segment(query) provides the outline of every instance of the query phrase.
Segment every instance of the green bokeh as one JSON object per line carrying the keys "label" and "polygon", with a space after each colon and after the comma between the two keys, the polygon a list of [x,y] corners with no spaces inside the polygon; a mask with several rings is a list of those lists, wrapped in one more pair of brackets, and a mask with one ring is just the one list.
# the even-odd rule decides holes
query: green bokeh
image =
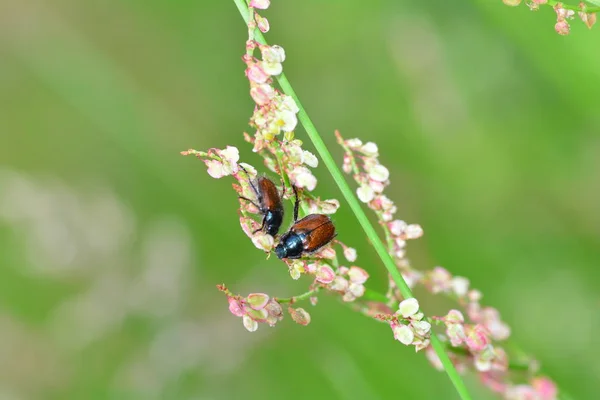
{"label": "green bokeh", "polygon": [[[253,108],[241,60],[247,31],[232,1],[154,1],[100,2],[9,0],[0,5],[0,393],[2,399],[379,399],[456,399],[446,375],[433,370],[423,356],[393,341],[390,329],[366,319],[325,296],[311,312],[312,324],[302,328],[287,318],[275,328],[263,327],[250,335],[230,312],[214,285],[225,282],[235,292],[263,291],[280,296],[298,294],[308,281],[292,282],[281,262],[257,251],[239,229],[231,180],[211,180],[200,161],[179,156],[181,149],[238,146],[243,160],[259,166],[261,162],[241,137]],[[553,33],[554,13],[548,6],[537,13],[489,0],[459,2],[311,1],[276,1],[266,13],[272,28],[267,40],[286,47],[285,71],[332,152],[341,161],[332,132],[376,142],[392,177],[388,195],[397,203],[399,218],[423,225],[426,236],[408,246],[413,265],[424,269],[439,265],[467,278],[484,293],[484,303],[497,307],[512,328],[514,341],[539,358],[545,370],[575,399],[597,399],[600,370],[597,335],[599,319],[600,199],[600,58],[597,48],[600,32],[573,20],[571,37]],[[385,290],[385,271],[344,203],[335,220],[341,239],[359,250],[358,264],[370,271],[372,287]],[[341,197],[327,173],[320,168],[318,194],[324,198]],[[423,309],[441,313],[453,306],[444,299],[427,299]],[[494,398],[471,376],[466,377],[475,399]]]}

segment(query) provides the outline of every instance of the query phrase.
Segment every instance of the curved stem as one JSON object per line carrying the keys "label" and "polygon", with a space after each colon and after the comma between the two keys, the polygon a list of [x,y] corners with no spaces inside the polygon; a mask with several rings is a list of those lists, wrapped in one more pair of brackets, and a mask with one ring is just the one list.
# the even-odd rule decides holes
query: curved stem
{"label": "curved stem", "polygon": [[[404,298],[410,298],[414,297],[411,291],[384,245],[371,224],[350,187],[346,181],[317,130],[285,75],[283,73],[276,78],[284,93],[293,98],[299,109],[298,118],[305,129],[310,139],[343,195],[367,236],[389,273]],[[465,400],[472,399],[463,381],[446,353],[443,345],[435,334],[430,336],[431,344],[461,399]],[[249,18],[249,10],[244,0],[234,0],[237,7],[242,17],[248,26]],[[259,29],[255,29],[255,40],[262,44],[268,44]]]}

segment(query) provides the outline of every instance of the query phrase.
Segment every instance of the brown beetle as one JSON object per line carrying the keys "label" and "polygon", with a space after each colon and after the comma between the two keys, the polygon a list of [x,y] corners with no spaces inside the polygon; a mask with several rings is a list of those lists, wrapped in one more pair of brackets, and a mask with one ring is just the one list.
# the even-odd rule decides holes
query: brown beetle
{"label": "brown beetle", "polygon": [[300,258],[305,254],[309,254],[315,252],[332,241],[336,237],[335,227],[329,216],[322,214],[311,214],[297,221],[299,201],[295,186],[293,188],[296,195],[296,200],[294,208],[294,223],[288,232],[282,235],[281,239],[275,250],[276,255],[281,259],[285,258],[294,259]]}
{"label": "brown beetle", "polygon": [[[275,236],[278,232],[283,220],[284,210],[280,195],[274,183],[268,177],[258,177],[255,182],[249,181],[250,185],[256,196],[257,202],[242,196],[238,198],[251,202],[256,207],[263,216],[262,224],[260,228],[252,233],[255,233],[264,229],[270,236]],[[246,170],[240,166],[241,169],[249,176]]]}

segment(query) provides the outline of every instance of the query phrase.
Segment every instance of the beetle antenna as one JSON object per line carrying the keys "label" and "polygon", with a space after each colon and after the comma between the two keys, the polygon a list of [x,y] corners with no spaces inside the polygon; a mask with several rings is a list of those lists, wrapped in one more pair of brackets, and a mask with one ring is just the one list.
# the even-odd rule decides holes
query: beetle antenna
{"label": "beetle antenna", "polygon": [[[248,178],[248,181],[255,194],[258,196],[258,192],[259,193],[252,180],[247,170],[240,164],[237,165],[244,171]],[[248,200],[247,198],[246,200]]]}

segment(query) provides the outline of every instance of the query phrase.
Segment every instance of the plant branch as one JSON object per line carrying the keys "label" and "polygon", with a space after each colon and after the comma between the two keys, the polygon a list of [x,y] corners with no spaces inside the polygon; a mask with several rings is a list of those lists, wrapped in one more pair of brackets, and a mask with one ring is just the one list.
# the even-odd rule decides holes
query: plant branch
{"label": "plant branch", "polygon": [[[402,295],[405,299],[414,297],[411,291],[380,238],[377,234],[350,187],[346,181],[317,130],[285,75],[283,73],[276,78],[284,93],[293,98],[299,109],[298,117],[300,121],[316,149],[360,224]],[[463,381],[446,353],[443,345],[434,333],[430,338],[432,346],[461,399],[465,400],[472,399]],[[249,21],[249,10],[244,0],[234,0],[234,1],[247,26]],[[266,45],[266,40],[260,31],[255,29],[255,40],[260,43]]]}

